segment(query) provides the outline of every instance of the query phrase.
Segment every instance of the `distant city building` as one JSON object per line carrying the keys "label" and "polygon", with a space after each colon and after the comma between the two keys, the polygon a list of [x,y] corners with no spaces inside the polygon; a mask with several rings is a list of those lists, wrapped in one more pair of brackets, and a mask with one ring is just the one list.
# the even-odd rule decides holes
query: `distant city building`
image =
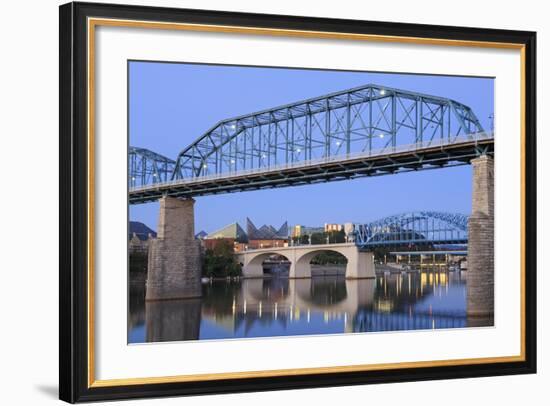
{"label": "distant city building", "polygon": [[194,236],[196,237],[194,238],[199,239],[203,239],[209,234],[207,233],[203,230],[202,230]]}
{"label": "distant city building", "polygon": [[264,225],[259,228],[256,227],[248,217],[247,220],[247,232],[249,240],[288,240],[288,224],[286,221],[277,231],[273,226],[269,225]]}
{"label": "distant city building", "polygon": [[323,233],[325,228],[321,227],[312,227],[300,225],[296,225],[292,227],[292,232],[291,237],[300,237],[306,235],[310,235],[316,233]]}
{"label": "distant city building", "polygon": [[[278,229],[271,225],[263,225],[259,228],[252,222],[250,218],[246,218],[246,231],[236,222],[210,233],[201,232],[197,234],[196,238],[200,239],[203,247],[206,249],[213,249],[223,242],[227,242],[232,245],[235,252],[257,249],[284,247],[288,246],[290,238],[300,238],[306,236],[310,238],[315,237],[321,234],[321,239],[323,233],[338,232],[344,231],[345,235],[345,242],[353,242],[355,239],[355,227],[353,223],[338,224],[334,223],[326,223],[321,227],[312,227],[301,225],[295,225],[289,228],[288,223],[283,223]],[[343,242],[341,237],[337,242]]]}
{"label": "distant city building", "polygon": [[353,234],[355,231],[355,224],[353,223],[348,223],[350,222],[343,224],[343,228],[346,235]]}
{"label": "distant city building", "polygon": [[264,225],[259,228],[258,229],[248,217],[247,220],[247,229],[248,241],[247,246],[243,247],[246,249],[255,249],[279,247],[283,247],[288,245],[289,234],[288,229],[288,223],[286,222],[281,225],[278,229],[270,225]]}
{"label": "distant city building", "polygon": [[321,227],[310,227],[302,225],[295,225],[291,227],[291,238],[296,242],[299,238],[303,244],[304,243],[304,237],[307,244],[309,238],[314,237],[315,241],[321,238],[326,238],[317,236],[321,234],[339,232],[343,231],[345,234],[345,242],[354,242],[355,240],[356,232],[354,223],[349,222],[344,224],[330,223],[326,223]]}
{"label": "distant city building", "polygon": [[134,221],[129,222],[128,232],[129,242],[128,248],[130,254],[141,253],[146,253],[148,249],[149,243],[150,240],[157,237],[157,233],[151,229],[143,223]]}
{"label": "distant city building", "polygon": [[205,249],[213,249],[217,246],[223,242],[227,242],[232,245],[233,245],[234,249],[240,244],[248,242],[247,235],[239,224],[235,222],[213,232],[206,235],[201,238],[202,243]]}
{"label": "distant city building", "polygon": [[355,223],[349,223],[349,222],[344,224],[343,228],[346,236],[346,241],[349,242],[354,242],[356,237]]}
{"label": "distant city building", "polygon": [[249,249],[256,249],[288,246],[288,226],[287,222],[277,229],[270,225],[264,225],[258,228],[254,224],[248,217],[247,220],[247,231],[245,232],[241,226],[235,222],[220,229],[200,237],[202,244],[205,249],[213,249],[224,241],[233,245],[233,249],[237,252]]}
{"label": "distant city building", "polygon": [[335,224],[325,223],[324,226],[324,232],[337,232],[342,230],[343,228],[344,227],[340,224]]}
{"label": "distant city building", "polygon": [[204,238],[207,239],[214,239],[227,238],[236,240],[238,242],[245,242],[248,240],[247,236],[245,232],[239,224],[235,222],[213,232],[207,234]]}
{"label": "distant city building", "polygon": [[293,238],[298,237],[302,235],[302,227],[304,226],[299,225],[295,225],[292,227],[291,236]]}
{"label": "distant city building", "polygon": [[135,221],[130,221],[128,230],[129,234],[129,239],[131,239],[134,235],[142,241],[146,241],[150,238],[157,238],[157,233],[146,225],[144,223]]}

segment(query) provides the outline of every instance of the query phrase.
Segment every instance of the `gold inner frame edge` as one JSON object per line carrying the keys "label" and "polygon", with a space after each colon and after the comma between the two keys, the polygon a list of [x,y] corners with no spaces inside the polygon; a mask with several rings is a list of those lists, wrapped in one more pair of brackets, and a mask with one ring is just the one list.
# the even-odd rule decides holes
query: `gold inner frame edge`
{"label": "gold inner frame edge", "polygon": [[[524,44],[515,43],[426,38],[337,32],[315,31],[220,25],[177,23],[101,18],[87,18],[87,36],[88,124],[88,268],[87,272],[88,296],[88,388],[150,384],[154,384],[232,379],[257,378],[352,372],[361,372],[407,368],[418,368],[480,364],[491,364],[525,361],[525,186],[525,149],[526,125],[525,120],[526,98],[525,94],[526,58]],[[520,248],[521,265],[520,270],[520,337],[521,345],[520,354],[515,356],[487,357],[463,359],[356,365],[252,371],[229,372],[152,377],[128,378],[95,380],[94,302],[95,298],[94,259],[94,224],[95,158],[95,30],[96,26],[104,26],[204,32],[234,33],[238,34],[366,41],[402,43],[438,46],[454,46],[520,50],[520,98],[520,121],[521,125],[520,136],[521,205]]]}

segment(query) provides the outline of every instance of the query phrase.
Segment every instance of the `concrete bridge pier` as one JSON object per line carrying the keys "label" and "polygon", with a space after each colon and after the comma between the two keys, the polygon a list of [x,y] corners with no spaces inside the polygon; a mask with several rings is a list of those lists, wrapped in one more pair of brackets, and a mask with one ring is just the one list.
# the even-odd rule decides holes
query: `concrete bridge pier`
{"label": "concrete bridge pier", "polygon": [[169,197],[162,197],[160,201],[160,207],[157,238],[151,241],[148,263],[148,271],[146,287],[146,300],[184,299],[183,298],[201,297],[201,282],[200,243],[194,237],[194,199],[180,199]]}
{"label": "concrete bridge pier", "polygon": [[366,252],[355,250],[348,258],[348,263],[346,269],[346,279],[369,278],[374,278],[375,276],[374,254],[371,252]]}
{"label": "concrete bridge pier", "polygon": [[473,172],[472,205],[472,213],[469,220],[467,288],[467,313],[469,317],[483,317],[492,316],[494,312],[494,163],[493,158],[484,155],[471,160]]}

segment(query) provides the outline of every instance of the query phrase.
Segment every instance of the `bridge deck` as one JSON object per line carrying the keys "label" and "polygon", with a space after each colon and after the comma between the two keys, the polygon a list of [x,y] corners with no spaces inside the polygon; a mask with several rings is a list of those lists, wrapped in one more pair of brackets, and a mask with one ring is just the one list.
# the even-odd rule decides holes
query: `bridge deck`
{"label": "bridge deck", "polygon": [[378,176],[387,174],[468,164],[470,160],[483,153],[493,155],[494,139],[486,134],[483,136],[469,137],[451,142],[441,141],[432,141],[428,143],[399,146],[365,154],[347,155],[311,161],[303,161],[288,165],[263,168],[259,170],[245,171],[177,180],[129,189],[129,204],[136,204],[157,200],[164,195],[183,198],[196,196],[308,184],[350,179],[369,176]]}
{"label": "bridge deck", "polygon": [[326,249],[344,248],[351,247],[356,247],[356,244],[352,242],[353,243],[343,243],[321,244],[300,244],[278,247],[274,247],[254,249],[249,249],[235,253],[238,255],[250,254],[267,253],[271,253],[274,251],[289,251],[302,250],[307,251],[311,250],[320,251]]}

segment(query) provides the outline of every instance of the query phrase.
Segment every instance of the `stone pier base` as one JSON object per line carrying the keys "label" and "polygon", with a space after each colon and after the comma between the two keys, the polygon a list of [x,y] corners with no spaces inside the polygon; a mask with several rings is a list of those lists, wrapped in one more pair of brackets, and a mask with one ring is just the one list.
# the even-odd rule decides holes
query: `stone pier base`
{"label": "stone pier base", "polygon": [[146,342],[152,342],[171,341],[194,340],[199,339],[201,315],[201,299],[196,298],[194,299],[189,299],[162,301],[148,301],[145,306],[146,332]]}
{"label": "stone pier base", "polygon": [[469,317],[485,317],[494,315],[494,165],[493,158],[485,155],[472,160],[473,171],[472,212],[469,222],[467,286],[467,313]]}
{"label": "stone pier base", "polygon": [[201,297],[201,281],[200,243],[194,237],[194,199],[183,200],[169,197],[165,197],[160,200],[160,208],[157,238],[151,242],[148,260],[148,269],[146,289],[146,300],[159,300]]}

